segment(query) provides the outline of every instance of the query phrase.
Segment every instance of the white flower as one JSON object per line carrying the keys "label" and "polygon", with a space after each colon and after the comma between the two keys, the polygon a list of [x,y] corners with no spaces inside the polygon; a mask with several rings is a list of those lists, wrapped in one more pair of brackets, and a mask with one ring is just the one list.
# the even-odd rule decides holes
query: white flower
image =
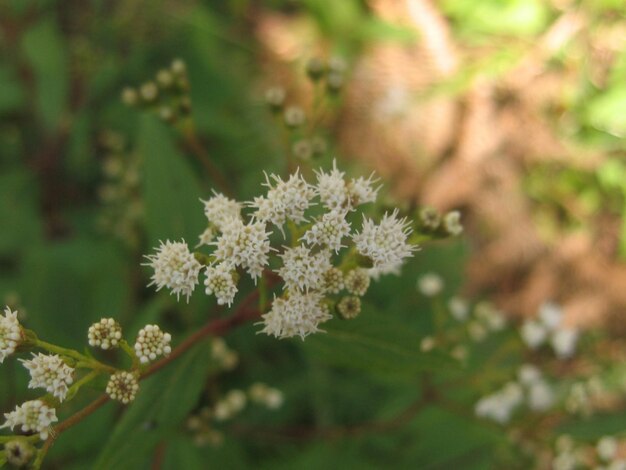
{"label": "white flower", "polygon": [[575,329],[563,328],[555,331],[551,339],[551,344],[557,357],[561,359],[565,359],[571,357],[575,351],[578,338],[578,333]]}
{"label": "white flower", "polygon": [[626,460],[622,459],[618,459],[613,461],[608,465],[607,470],[626,470]]}
{"label": "white flower", "polygon": [[342,239],[350,234],[350,225],[345,219],[345,213],[338,210],[332,210],[324,214],[314,224],[301,238],[310,245],[316,245],[325,246],[337,253],[343,246],[341,243]]}
{"label": "white flower", "polygon": [[98,347],[104,350],[117,347],[122,337],[122,329],[118,322],[111,318],[103,318],[98,322],[91,325],[88,331],[88,344],[93,347]]}
{"label": "white flower", "polygon": [[370,258],[374,264],[374,268],[389,270],[398,269],[406,258],[411,256],[416,247],[407,243],[408,234],[412,233],[406,218],[400,219],[397,218],[398,211],[396,210],[390,215],[386,213],[378,226],[370,219],[363,217],[363,223],[361,232],[356,234],[352,237],[358,252],[363,255]]}
{"label": "white flower", "polygon": [[7,306],[4,311],[4,316],[0,316],[0,364],[7,357],[16,351],[15,350],[22,338],[21,327],[17,318],[17,311],[13,311]]}
{"label": "white flower", "polygon": [[531,349],[536,349],[540,346],[546,341],[548,333],[544,325],[543,324],[533,320],[528,320],[523,323],[520,332],[522,339],[527,346]]}
{"label": "white flower", "polygon": [[542,377],[541,371],[535,366],[531,364],[523,364],[518,371],[518,380],[522,385],[529,386],[540,381]]}
{"label": "white flower", "polygon": [[226,304],[230,307],[238,290],[236,284],[233,274],[225,262],[216,265],[207,267],[205,271],[206,278],[204,283],[206,287],[205,291],[207,295],[215,294],[218,304],[222,305]]}
{"label": "white flower", "polygon": [[458,321],[463,322],[468,318],[469,314],[469,307],[466,301],[459,297],[452,297],[448,302],[448,307],[451,315]]}
{"label": "white flower", "polygon": [[145,256],[151,262],[144,264],[153,268],[154,272],[150,285],[157,285],[157,291],[164,287],[168,288],[179,298],[181,294],[186,297],[188,301],[198,281],[198,276],[202,266],[195,258],[184,241],[180,242],[170,242],[168,239],[165,243],[161,242],[156,254]]}
{"label": "white flower", "polygon": [[277,186],[273,187],[269,177],[266,175],[266,185],[269,189],[266,197],[256,197],[250,205],[257,208],[254,217],[263,222],[270,222],[279,227],[283,225],[287,219],[300,223],[304,221],[304,213],[309,206],[311,201],[316,193],[314,187],[308,184],[297,170],[287,181],[283,181],[279,176],[272,174],[271,177]]}
{"label": "white flower", "polygon": [[291,248],[286,248],[281,257],[283,261],[283,266],[277,272],[283,280],[287,289],[296,289],[305,290],[322,288],[324,284],[324,276],[328,270],[332,267],[329,253],[324,251],[315,254],[311,254],[309,249],[303,246],[298,246]]}
{"label": "white flower", "polygon": [[443,280],[438,274],[434,273],[426,273],[419,278],[417,286],[419,291],[425,296],[429,297],[433,297],[439,294],[442,290],[444,286]]}
{"label": "white flower", "polygon": [[350,271],[345,275],[344,282],[344,288],[350,293],[359,296],[364,296],[366,293],[370,285],[370,278],[368,270],[363,268],[357,268]]}
{"label": "white flower", "polygon": [[618,448],[618,442],[614,437],[610,436],[603,436],[598,442],[596,446],[596,450],[598,455],[603,461],[607,462],[612,460],[615,458]]}
{"label": "white flower", "polygon": [[214,238],[216,234],[215,230],[211,227],[207,227],[199,236],[199,240],[197,246],[196,244],[196,248],[205,245],[209,246],[211,242]]}
{"label": "white flower", "polygon": [[501,424],[507,423],[510,419],[513,412],[522,402],[523,398],[523,392],[518,383],[510,382],[500,390],[479,400],[475,406],[475,412],[477,416],[490,419]]}
{"label": "white flower", "polygon": [[528,405],[531,410],[536,411],[545,411],[553,405],[555,399],[553,390],[547,383],[542,380],[538,380],[530,385],[528,392]]}
{"label": "white flower", "polygon": [[460,217],[461,215],[459,211],[451,211],[444,215],[443,222],[443,226],[447,233],[453,236],[459,236],[463,231],[463,227],[460,221]]}
{"label": "white flower", "polygon": [[324,284],[322,289],[325,293],[336,294],[340,292],[344,287],[344,276],[341,270],[335,267],[331,267],[324,275]]}
{"label": "white flower", "polygon": [[114,400],[116,400],[124,404],[128,404],[134,400],[139,389],[139,384],[137,378],[132,372],[122,371],[112,375],[109,380],[106,387],[106,393]]}
{"label": "white flower", "polygon": [[3,414],[6,421],[0,428],[9,427],[12,431],[14,427],[19,426],[22,432],[38,432],[41,440],[47,440],[49,433],[49,428],[51,424],[58,421],[55,410],[56,409],[48,407],[41,399],[24,402],[21,406],[17,406],[13,412]]}
{"label": "white flower", "polygon": [[139,331],[136,342],[134,346],[135,352],[141,363],[146,363],[153,360],[162,355],[167,356],[171,352],[171,348],[169,344],[171,340],[171,335],[168,333],[163,333],[157,325],[147,325]]}
{"label": "white flower", "polygon": [[360,177],[356,179],[352,178],[350,182],[347,185],[347,191],[351,207],[355,207],[362,204],[373,202],[376,200],[379,188],[374,188],[373,185],[374,181],[373,174],[367,179]]}
{"label": "white flower", "polygon": [[245,406],[247,402],[247,398],[245,393],[243,391],[235,389],[228,392],[224,399],[229,405],[232,412],[235,413],[241,411]]}
{"label": "white flower", "polygon": [[213,191],[214,196],[205,201],[201,200],[204,205],[204,212],[209,222],[219,230],[222,230],[222,226],[232,218],[241,218],[241,214],[242,204],[219,193]]}
{"label": "white flower", "polygon": [[322,170],[316,171],[317,181],[317,188],[320,199],[323,205],[328,209],[344,210],[349,209],[349,200],[350,196],[347,185],[344,179],[344,173],[338,170],[336,166],[336,161],[333,161],[333,168],[328,174]]}
{"label": "white flower", "polygon": [[232,218],[222,226],[222,233],[214,244],[216,248],[213,254],[218,260],[227,262],[231,266],[240,266],[247,270],[248,274],[255,279],[261,276],[263,269],[268,263],[269,259],[270,244],[268,236],[272,233],[265,231],[265,223],[260,221],[245,224],[240,219]]}
{"label": "white flower", "polygon": [[265,384],[257,382],[250,386],[248,393],[252,401],[262,404],[271,409],[278,409],[282,404],[284,399],[281,391],[275,388],[272,388]]}
{"label": "white flower", "polygon": [[302,340],[309,334],[321,331],[318,327],[319,324],[328,320],[333,317],[329,313],[328,308],[323,302],[324,296],[318,292],[300,293],[297,291],[292,291],[287,298],[275,298],[270,311],[263,315],[263,321],[264,327],[260,332],[280,338],[287,338],[295,336],[300,336]]}
{"label": "white flower", "polygon": [[29,360],[19,360],[29,372],[31,377],[28,388],[42,388],[56,397],[61,401],[65,399],[68,390],[68,386],[73,383],[74,368],[69,366],[57,355],[47,355],[40,353],[36,355],[33,353],[33,359]]}
{"label": "white flower", "polygon": [[541,321],[547,329],[551,332],[556,330],[561,324],[563,314],[562,310],[560,306],[554,303],[550,302],[544,302],[539,309],[539,317]]}

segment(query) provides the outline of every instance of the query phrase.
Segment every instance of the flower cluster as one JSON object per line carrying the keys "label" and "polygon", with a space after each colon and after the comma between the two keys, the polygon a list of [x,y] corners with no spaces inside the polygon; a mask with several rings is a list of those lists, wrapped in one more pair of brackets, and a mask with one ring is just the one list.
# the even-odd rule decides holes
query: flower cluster
{"label": "flower cluster", "polygon": [[136,376],[133,372],[121,371],[112,375],[109,380],[106,387],[106,392],[111,398],[111,399],[119,401],[124,404],[128,404],[135,399],[136,394],[139,389],[139,384]]}
{"label": "flower cluster", "polygon": [[103,318],[98,322],[91,325],[88,331],[88,342],[90,346],[99,348],[106,350],[117,347],[122,337],[122,329],[118,322],[111,318]]}
{"label": "flower cluster", "polygon": [[38,355],[33,354],[33,359],[29,360],[19,360],[30,373],[31,379],[28,386],[30,388],[42,388],[56,397],[62,402],[67,395],[68,387],[73,381],[74,369],[68,365],[57,355],[47,355],[39,353]]}
{"label": "flower cluster", "polygon": [[563,313],[560,307],[556,304],[549,302],[545,302],[540,306],[538,319],[528,320],[522,325],[520,332],[522,339],[529,348],[535,350],[547,342],[550,343],[557,357],[561,359],[566,359],[572,356],[575,351],[578,338],[578,330],[563,325]]}
{"label": "flower cluster", "polygon": [[58,421],[55,409],[48,406],[41,400],[34,400],[25,402],[21,405],[16,407],[14,411],[4,414],[6,421],[0,428],[8,427],[13,430],[16,427],[20,427],[21,431],[26,432],[37,432],[43,441],[48,438],[50,424]]}
{"label": "flower cluster", "polygon": [[[345,318],[354,318],[361,310],[361,297],[367,292],[371,279],[386,273],[397,272],[403,263],[418,248],[408,241],[412,230],[408,221],[396,211],[385,213],[379,223],[363,215],[360,229],[353,230],[355,213],[362,204],[375,202],[378,191],[374,177],[346,178],[335,163],[330,171],[315,171],[316,184],[310,184],[298,170],[285,179],[273,174],[265,176],[266,193],[241,203],[217,193],[203,202],[208,223],[206,229],[200,236],[200,246],[213,247],[212,254],[191,253],[185,243],[162,242],[156,253],[147,257],[154,271],[151,284],[169,288],[174,294],[189,297],[198,282],[199,271],[204,270],[206,294],[215,296],[219,305],[231,305],[235,300],[241,275],[246,273],[256,282],[270,266],[283,282],[283,293],[275,296],[270,308],[263,316],[261,332],[280,338],[297,336],[303,338],[320,330],[319,325],[331,318],[334,310]],[[275,233],[285,239],[287,229],[290,236],[290,246],[272,245],[270,238]],[[335,298],[342,290],[348,291],[346,296]]]}
{"label": "flower cluster", "polygon": [[162,332],[158,325],[147,325],[139,331],[136,342],[134,346],[135,353],[139,359],[141,363],[147,363],[154,360],[159,356],[166,356],[170,354],[171,348],[169,344],[171,340],[171,334]]}
{"label": "flower cluster", "polygon": [[0,363],[2,363],[6,357],[14,353],[17,346],[21,340],[22,336],[21,327],[17,318],[17,312],[12,310],[7,306],[4,311],[4,316],[0,316]]}

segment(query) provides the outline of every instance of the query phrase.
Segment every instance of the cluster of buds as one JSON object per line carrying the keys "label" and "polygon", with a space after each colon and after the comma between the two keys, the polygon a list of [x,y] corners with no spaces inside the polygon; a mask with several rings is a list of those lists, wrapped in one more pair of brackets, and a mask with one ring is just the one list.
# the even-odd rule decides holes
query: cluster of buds
{"label": "cluster of buds", "polygon": [[317,84],[323,82],[328,92],[334,94],[340,91],[344,85],[347,66],[345,61],[339,57],[333,57],[326,61],[319,57],[312,57],[307,63],[305,67],[307,75],[311,81]]}
{"label": "cluster of buds", "polygon": [[100,137],[100,142],[105,153],[102,168],[104,179],[98,190],[99,197],[104,206],[98,221],[100,227],[103,231],[107,231],[131,246],[137,246],[140,240],[144,212],[140,186],[140,159],[138,154],[128,151],[126,140],[122,135],[114,132],[105,132]]}
{"label": "cluster of buds", "polygon": [[432,207],[423,207],[417,210],[417,227],[420,232],[426,236],[432,238],[443,238],[459,236],[463,231],[463,227],[461,223],[461,215],[459,211],[453,210],[442,214]]}
{"label": "cluster of buds", "polygon": [[[408,239],[412,232],[411,224],[395,210],[384,214],[378,222],[363,215],[360,219],[357,214],[361,205],[375,202],[378,191],[372,176],[349,179],[334,165],[330,172],[320,170],[315,173],[317,184],[309,184],[298,170],[285,180],[275,175],[266,176],[266,193],[247,202],[238,202],[216,193],[203,203],[208,222],[207,228],[200,236],[200,245],[214,249],[211,253],[192,253],[184,241],[162,243],[155,253],[147,257],[149,266],[153,269],[152,284],[188,298],[196,287],[200,273],[205,275],[206,294],[215,296],[219,304],[232,304],[238,291],[238,281],[246,274],[256,282],[273,265],[272,279],[280,278],[283,282],[283,292],[275,297],[269,310],[262,317],[262,332],[279,338],[302,337],[320,331],[319,325],[332,318],[333,309],[344,318],[354,318],[361,310],[360,297],[366,293],[371,279],[389,273],[397,273],[404,262],[418,247]],[[290,242],[285,247],[287,228]],[[360,229],[352,229],[360,223]]]}
{"label": "cluster of buds", "polygon": [[189,116],[191,109],[191,102],[189,94],[189,81],[187,75],[187,68],[185,62],[180,59],[175,59],[168,68],[160,69],[153,79],[144,83],[137,88],[127,87],[123,89],[121,99],[126,105],[154,111],[162,121],[173,123],[182,117]]}
{"label": "cluster of buds", "polygon": [[239,358],[237,352],[229,348],[226,343],[222,338],[213,338],[211,346],[211,358],[216,361],[222,369],[228,371],[234,369],[239,362]]}

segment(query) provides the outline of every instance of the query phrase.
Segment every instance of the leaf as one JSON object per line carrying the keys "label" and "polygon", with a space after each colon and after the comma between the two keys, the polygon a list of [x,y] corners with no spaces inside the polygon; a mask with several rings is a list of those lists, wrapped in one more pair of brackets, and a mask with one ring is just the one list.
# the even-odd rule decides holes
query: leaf
{"label": "leaf", "polygon": [[47,19],[34,26],[25,33],[22,44],[23,51],[34,72],[37,93],[36,102],[39,114],[43,124],[48,130],[58,127],[59,122],[66,110],[69,85],[68,63],[65,46],[58,30],[52,19]]}
{"label": "leaf", "polygon": [[176,428],[196,404],[199,396],[203,389],[206,378],[211,370],[207,360],[210,356],[210,349],[207,342],[196,346],[173,364],[141,383],[137,398],[128,408],[122,418],[112,432],[109,439],[102,450],[93,468],[98,469],[130,469],[143,468],[155,446]]}
{"label": "leaf", "polygon": [[365,310],[357,319],[348,321],[337,320],[324,326],[327,332],[306,338],[305,349],[317,359],[335,366],[361,369],[378,375],[403,377],[408,380],[413,380],[413,375],[425,370],[436,370],[455,367],[455,361],[443,354],[434,352],[424,353],[420,350],[420,336],[415,329],[408,328],[402,321],[393,319],[391,311],[385,315]]}
{"label": "leaf", "polygon": [[156,246],[161,239],[178,240],[182,238],[193,245],[206,224],[199,199],[201,195],[200,187],[188,163],[175,147],[171,130],[151,116],[146,115],[142,117],[139,139],[139,150],[142,156],[144,169],[142,182],[145,205],[146,228],[151,246]]}
{"label": "leaf", "polygon": [[557,430],[558,434],[567,434],[576,439],[583,440],[596,440],[606,435],[618,434],[623,432],[626,419],[626,412],[622,411],[617,413],[605,414],[597,414],[583,420],[579,419],[567,421],[559,426]]}
{"label": "leaf", "polygon": [[23,88],[17,79],[13,70],[8,68],[6,65],[0,65],[0,114],[15,110],[23,104],[25,96]]}

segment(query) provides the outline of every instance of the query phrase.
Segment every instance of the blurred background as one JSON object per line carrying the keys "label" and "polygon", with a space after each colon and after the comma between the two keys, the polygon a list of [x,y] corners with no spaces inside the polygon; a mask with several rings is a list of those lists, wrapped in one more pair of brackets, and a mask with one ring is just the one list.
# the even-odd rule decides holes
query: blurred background
{"label": "blurred background", "polygon": [[[203,0],[0,0],[0,300],[21,312],[23,323],[47,340],[83,350],[88,326],[103,316],[117,317],[130,332],[149,321],[163,321],[180,338],[218,310],[209,299],[196,295],[188,305],[145,288],[150,274],[139,265],[158,240],[185,238],[192,246],[206,223],[199,200],[215,189],[246,200],[259,193],[263,170],[280,172],[290,157],[311,158],[302,137],[286,132],[280,117],[268,107],[266,89],[279,86],[286,91],[287,101],[311,113],[322,105],[314,136],[323,148],[315,165],[330,166],[333,157],[356,174],[378,173],[388,198],[405,207],[431,206],[440,211],[461,209],[465,231],[461,241],[426,244],[400,277],[382,280],[372,291],[369,305],[402,331],[405,323],[427,332],[426,314],[432,307],[414,288],[419,274],[432,271],[443,277],[447,294],[489,300],[511,320],[533,316],[547,299],[561,304],[568,325],[601,332],[612,357],[620,357],[626,302],[626,147],[626,6],[622,0]],[[342,432],[332,426],[393,417],[417,391],[412,366],[390,375],[384,360],[373,375],[340,360],[345,351],[320,339],[305,345],[255,336],[251,326],[225,339],[240,358],[232,370],[216,375],[200,369],[192,381],[198,390],[170,390],[169,397],[183,395],[181,409],[156,419],[137,411],[129,418],[111,404],[58,440],[47,463],[50,468],[205,468],[207,463],[220,468],[528,468],[499,430],[474,423],[470,404],[466,412],[435,407],[379,432]],[[250,410],[239,423],[220,428],[203,441],[183,424],[187,416],[229,389],[246,387],[259,380],[281,389],[285,403],[278,411]],[[0,403],[4,412],[25,398],[27,376],[15,363],[0,368]],[[333,62],[340,73],[321,101],[305,70],[313,57]],[[179,88],[151,99],[150,81],[157,91],[172,86]],[[608,425],[604,421],[579,433],[602,433]],[[165,69],[180,82],[170,86],[158,71]],[[182,378],[171,374],[155,384],[178,384]],[[282,433],[258,429],[259,424],[276,424]]]}

